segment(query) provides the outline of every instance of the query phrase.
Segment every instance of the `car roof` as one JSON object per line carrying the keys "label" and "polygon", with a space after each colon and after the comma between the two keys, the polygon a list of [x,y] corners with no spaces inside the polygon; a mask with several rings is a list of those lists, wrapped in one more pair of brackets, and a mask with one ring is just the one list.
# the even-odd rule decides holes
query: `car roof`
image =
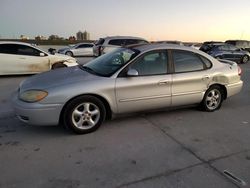
{"label": "car roof", "polygon": [[29,46],[33,46],[36,44],[32,44],[24,42],[12,41],[0,41],[0,44],[17,44]]}
{"label": "car roof", "polygon": [[176,44],[158,43],[151,43],[149,44],[143,44],[131,45],[127,46],[127,47],[139,50],[139,51],[143,52],[151,50],[169,49],[175,49],[184,50],[193,51],[195,52],[200,51],[193,48],[185,46],[181,46]]}
{"label": "car roof", "polygon": [[146,39],[140,37],[128,36],[110,36],[106,37],[101,37],[101,39],[109,40],[108,39],[110,40],[113,39],[136,39],[145,40],[146,42]]}

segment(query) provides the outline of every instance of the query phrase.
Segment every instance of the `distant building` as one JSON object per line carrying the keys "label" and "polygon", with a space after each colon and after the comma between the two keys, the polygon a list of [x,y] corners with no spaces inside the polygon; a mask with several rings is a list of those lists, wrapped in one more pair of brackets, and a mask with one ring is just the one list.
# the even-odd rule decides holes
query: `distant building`
{"label": "distant building", "polygon": [[88,31],[81,32],[83,31],[80,31],[76,33],[76,39],[79,40],[90,40],[90,33],[86,32]]}
{"label": "distant building", "polygon": [[35,37],[35,40],[46,40],[48,39],[44,36],[39,35]]}
{"label": "distant building", "polygon": [[83,39],[86,40],[90,40],[90,33],[88,33],[85,29],[85,32],[83,34]]}

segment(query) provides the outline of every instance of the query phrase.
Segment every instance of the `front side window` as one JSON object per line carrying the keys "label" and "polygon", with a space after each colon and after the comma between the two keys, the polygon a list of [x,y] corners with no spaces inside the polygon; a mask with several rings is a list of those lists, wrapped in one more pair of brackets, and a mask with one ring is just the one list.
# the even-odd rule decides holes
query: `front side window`
{"label": "front side window", "polygon": [[82,66],[80,67],[83,69],[91,73],[106,77],[108,77],[112,75],[118,70],[125,65],[131,60],[139,54],[139,51],[137,50],[130,49],[124,48],[120,48],[108,53],[103,55],[97,58]]}
{"label": "front side window", "polygon": [[38,50],[28,46],[22,45],[18,45],[17,52],[18,55],[22,55],[33,56],[40,56],[40,53],[42,53]]}
{"label": "front side window", "polygon": [[129,66],[129,69],[134,69],[138,71],[140,77],[141,76],[155,75],[166,74],[167,72],[167,67],[168,59],[167,52],[165,51],[159,51],[157,52],[151,52],[139,58],[136,62]]}
{"label": "front side window", "polygon": [[207,68],[200,57],[194,53],[186,51],[176,50],[174,50],[173,53],[173,58],[174,68],[176,73],[187,72],[197,71],[206,69]]}
{"label": "front side window", "polygon": [[228,46],[230,51],[237,51],[239,49],[237,47],[230,45]]}

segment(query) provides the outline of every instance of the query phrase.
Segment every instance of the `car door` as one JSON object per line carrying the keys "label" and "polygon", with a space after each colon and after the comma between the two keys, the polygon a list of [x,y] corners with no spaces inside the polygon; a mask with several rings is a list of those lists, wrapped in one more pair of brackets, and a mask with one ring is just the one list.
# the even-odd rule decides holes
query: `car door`
{"label": "car door", "polygon": [[5,48],[5,53],[1,53],[0,58],[1,66],[1,70],[2,74],[25,74],[36,73],[46,71],[50,69],[49,59],[48,58],[46,54],[40,51],[39,50],[29,46],[20,44],[6,44],[0,48]]}
{"label": "car door", "polygon": [[173,82],[172,83],[172,104],[173,106],[193,104],[201,102],[204,94],[207,89],[210,78],[210,69],[209,69],[212,65],[210,61],[204,57],[200,55],[196,54],[192,52],[179,50],[172,50],[172,59],[173,67],[174,71],[172,77]]}
{"label": "car door", "polygon": [[[172,76],[168,72],[168,56],[166,50],[161,50],[147,53],[141,56],[134,62],[127,66],[116,80],[116,84],[115,89],[117,105],[119,113],[129,112],[159,108],[169,106],[171,105],[171,92]],[[129,70],[139,73],[137,76],[127,76],[123,73]]]}
{"label": "car door", "polygon": [[233,56],[232,60],[236,61],[240,61],[241,60],[243,55],[243,51],[240,49],[232,45],[229,45],[230,52],[231,50],[233,54]]}
{"label": "car door", "polygon": [[74,48],[74,55],[77,56],[92,56],[93,54],[93,45],[91,44],[82,44],[78,46],[77,46],[75,50]]}

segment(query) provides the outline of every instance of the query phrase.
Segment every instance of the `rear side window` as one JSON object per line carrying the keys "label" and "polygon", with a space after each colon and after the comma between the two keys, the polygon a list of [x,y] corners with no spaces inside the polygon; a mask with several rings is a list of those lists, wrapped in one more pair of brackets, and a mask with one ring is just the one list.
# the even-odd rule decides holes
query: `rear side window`
{"label": "rear side window", "polygon": [[129,45],[138,44],[144,44],[149,43],[147,41],[138,39],[127,39],[125,45]]}
{"label": "rear side window", "polygon": [[108,44],[112,45],[121,46],[125,45],[125,39],[112,39],[114,40],[110,40]]}
{"label": "rear side window", "polygon": [[[173,61],[174,65],[175,73],[190,72],[194,71],[198,71],[202,70],[207,69],[206,65],[205,65],[200,57],[194,53],[186,51],[177,50],[173,50],[172,52],[173,56]],[[210,66],[208,62],[208,66],[212,67]]]}
{"label": "rear side window", "polygon": [[77,47],[78,48],[84,48],[93,47],[93,45],[91,44],[82,44]]}
{"label": "rear side window", "polygon": [[11,54],[17,54],[17,45],[15,44],[0,44],[0,53]]}

